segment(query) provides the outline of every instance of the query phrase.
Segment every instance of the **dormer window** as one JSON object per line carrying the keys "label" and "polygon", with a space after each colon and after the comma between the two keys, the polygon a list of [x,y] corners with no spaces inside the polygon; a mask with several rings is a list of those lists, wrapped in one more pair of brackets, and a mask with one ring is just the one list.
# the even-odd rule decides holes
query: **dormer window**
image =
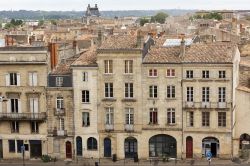
{"label": "dormer window", "polygon": [[61,87],[63,84],[63,77],[56,77],[56,86]]}

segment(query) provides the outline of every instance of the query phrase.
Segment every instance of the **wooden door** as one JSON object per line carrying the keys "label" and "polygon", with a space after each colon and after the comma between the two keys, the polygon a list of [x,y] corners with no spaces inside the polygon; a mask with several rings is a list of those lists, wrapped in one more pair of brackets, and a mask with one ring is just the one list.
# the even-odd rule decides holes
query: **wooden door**
{"label": "wooden door", "polygon": [[71,160],[72,156],[72,149],[71,142],[67,141],[66,144],[66,158],[70,158]]}
{"label": "wooden door", "polygon": [[110,138],[105,138],[104,141],[104,157],[111,157],[111,142]]}
{"label": "wooden door", "polygon": [[3,153],[2,140],[0,140],[0,159],[3,159]]}
{"label": "wooden door", "polygon": [[186,158],[193,158],[193,141],[192,136],[191,138],[190,136],[186,138]]}

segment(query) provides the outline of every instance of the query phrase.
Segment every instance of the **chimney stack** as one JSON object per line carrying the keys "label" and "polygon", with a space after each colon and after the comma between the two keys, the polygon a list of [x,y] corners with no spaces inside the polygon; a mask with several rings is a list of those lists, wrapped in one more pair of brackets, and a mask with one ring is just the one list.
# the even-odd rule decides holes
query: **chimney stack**
{"label": "chimney stack", "polygon": [[97,43],[98,47],[101,46],[102,42],[102,36],[103,38],[102,33],[102,31],[100,27],[98,28],[98,32]]}
{"label": "chimney stack", "polygon": [[184,57],[185,53],[185,34],[181,34],[181,38],[180,51],[180,57]]}
{"label": "chimney stack", "polygon": [[96,9],[98,7],[96,3],[95,6]]}
{"label": "chimney stack", "polygon": [[137,32],[137,39],[136,44],[137,48],[143,48],[144,38],[142,34],[142,32],[143,31],[139,30]]}

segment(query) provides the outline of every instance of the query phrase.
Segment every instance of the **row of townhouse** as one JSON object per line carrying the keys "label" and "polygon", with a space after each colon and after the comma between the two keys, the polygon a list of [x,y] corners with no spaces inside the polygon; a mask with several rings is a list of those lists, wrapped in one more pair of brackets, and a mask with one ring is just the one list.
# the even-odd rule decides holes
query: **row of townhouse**
{"label": "row of townhouse", "polygon": [[206,151],[210,151],[214,157],[229,157],[233,154],[232,127],[234,123],[235,93],[238,77],[238,64],[241,59],[236,45],[221,42],[206,44],[202,43],[188,45],[183,38],[176,46],[166,46],[164,37],[155,41],[149,37],[144,43],[144,38],[139,35],[135,36],[127,35],[123,36],[111,36],[106,39],[99,48],[91,48],[62,61],[55,69],[50,72],[49,62],[50,62],[49,54],[41,48],[19,48],[15,51],[4,48],[0,52],[1,71],[0,96],[3,96],[0,104],[0,157],[5,158],[21,157],[20,146],[24,145],[27,158],[39,157],[42,153],[63,159],[112,157],[114,153],[119,158],[131,158],[135,156],[144,159],[152,157],[171,157],[186,158],[201,157],[205,155]]}

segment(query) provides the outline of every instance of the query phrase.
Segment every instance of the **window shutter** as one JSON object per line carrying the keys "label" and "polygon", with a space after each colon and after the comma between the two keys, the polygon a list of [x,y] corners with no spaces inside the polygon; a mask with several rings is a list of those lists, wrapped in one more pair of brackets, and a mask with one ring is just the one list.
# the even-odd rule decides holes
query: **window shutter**
{"label": "window shutter", "polygon": [[33,84],[32,73],[29,73],[29,86],[33,86]]}
{"label": "window shutter", "polygon": [[11,113],[11,99],[8,99],[7,104],[7,113]]}
{"label": "window shutter", "polygon": [[38,80],[37,76],[37,72],[34,72],[33,75],[33,86],[37,86],[37,80]]}
{"label": "window shutter", "polygon": [[6,75],[6,86],[9,86],[10,84],[10,76],[8,72]]}
{"label": "window shutter", "polygon": [[33,98],[28,99],[30,100],[30,112],[33,113],[34,111],[33,107],[34,109],[34,105]]}
{"label": "window shutter", "polygon": [[18,99],[18,113],[22,113],[21,101],[22,100]]}
{"label": "window shutter", "polygon": [[36,113],[40,112],[38,110],[38,98],[34,98],[34,112]]}
{"label": "window shutter", "polygon": [[17,73],[17,86],[20,86],[20,73]]}

